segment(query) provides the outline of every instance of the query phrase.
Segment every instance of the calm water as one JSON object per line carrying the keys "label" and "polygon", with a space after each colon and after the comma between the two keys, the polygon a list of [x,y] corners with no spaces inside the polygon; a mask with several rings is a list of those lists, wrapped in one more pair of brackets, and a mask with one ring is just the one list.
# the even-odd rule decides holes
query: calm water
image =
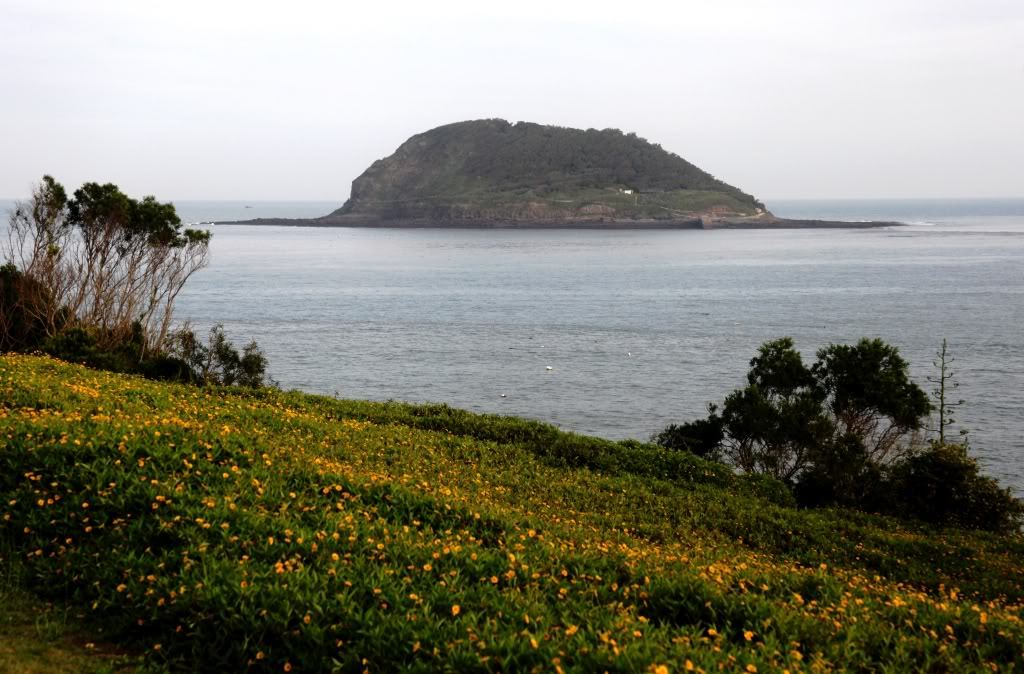
{"label": "calm water", "polygon": [[[1024,338],[1024,200],[769,202],[779,216],[897,220],[915,223],[908,227],[877,230],[704,231],[574,231],[381,230],[216,226],[210,267],[195,276],[178,301],[178,315],[202,327],[221,320],[236,343],[255,338],[269,355],[272,374],[285,387],[355,398],[445,402],[471,410],[514,414],[553,422],[566,429],[613,438],[644,438],[668,424],[701,416],[707,404],[742,384],[749,360],[762,341],[789,334],[808,359],[824,344],[877,336],[900,347],[921,386],[943,337],[948,339],[965,404],[958,414],[986,471],[1024,495]],[[302,203],[178,202],[185,221],[287,215],[302,217],[329,212],[335,203]]]}

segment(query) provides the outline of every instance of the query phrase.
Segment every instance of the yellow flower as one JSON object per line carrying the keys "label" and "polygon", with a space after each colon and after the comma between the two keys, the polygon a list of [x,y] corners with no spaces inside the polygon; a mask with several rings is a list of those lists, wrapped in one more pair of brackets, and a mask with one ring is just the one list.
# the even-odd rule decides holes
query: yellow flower
{"label": "yellow flower", "polygon": [[459,615],[461,609],[459,605],[453,605],[451,608],[451,613],[454,617],[455,616]]}
{"label": "yellow flower", "polygon": [[669,668],[665,665],[657,665],[654,669],[654,674],[669,674]]}
{"label": "yellow flower", "polygon": [[750,641],[753,639],[754,635],[753,631],[746,630],[743,634],[746,641]]}

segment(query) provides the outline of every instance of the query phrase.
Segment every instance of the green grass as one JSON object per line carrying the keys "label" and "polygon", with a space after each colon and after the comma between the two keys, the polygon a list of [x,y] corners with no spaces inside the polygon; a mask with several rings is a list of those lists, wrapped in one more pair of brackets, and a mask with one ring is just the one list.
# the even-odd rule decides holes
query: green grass
{"label": "green grass", "polygon": [[95,674],[140,672],[139,661],[103,640],[102,632],[83,623],[85,613],[78,609],[41,600],[27,592],[22,579],[23,566],[12,550],[0,547],[0,674],[66,674],[78,673]]}
{"label": "green grass", "polygon": [[41,358],[7,356],[0,362],[0,536],[21,560],[23,587],[102,628],[113,644],[147,652],[148,666],[193,671],[523,670],[632,671],[671,669],[789,671],[971,671],[1024,669],[1022,614],[1024,542],[1019,538],[934,529],[848,511],[796,511],[774,482],[738,478],[720,466],[639,443],[618,443],[563,433],[545,424],[431,406],[343,401],[294,393],[181,387],[89,370]]}

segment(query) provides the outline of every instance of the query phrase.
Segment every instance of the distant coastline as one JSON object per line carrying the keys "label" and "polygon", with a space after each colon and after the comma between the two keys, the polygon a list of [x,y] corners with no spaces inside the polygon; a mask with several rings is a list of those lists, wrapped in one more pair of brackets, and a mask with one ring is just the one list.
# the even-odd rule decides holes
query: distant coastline
{"label": "distant coastline", "polygon": [[703,230],[736,229],[852,229],[904,226],[905,223],[893,221],[859,221],[781,218],[770,215],[720,218],[700,217],[669,219],[587,219],[571,220],[491,219],[475,218],[436,220],[424,218],[389,219],[344,215],[332,215],[319,218],[259,218],[247,220],[213,221],[214,225],[238,225],[316,227],[396,228],[419,229],[433,228],[442,229],[527,229],[668,230],[688,229]]}

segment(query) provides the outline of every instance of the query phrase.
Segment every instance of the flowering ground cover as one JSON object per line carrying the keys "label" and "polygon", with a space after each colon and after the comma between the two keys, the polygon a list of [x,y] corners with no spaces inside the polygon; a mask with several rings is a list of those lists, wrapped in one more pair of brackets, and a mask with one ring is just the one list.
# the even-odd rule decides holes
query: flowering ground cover
{"label": "flowering ground cover", "polygon": [[294,393],[169,385],[85,369],[41,357],[3,356],[0,361],[0,541],[18,557],[29,590],[86,614],[114,642],[145,653],[150,667],[198,671],[528,670],[557,671],[991,671],[1024,669],[1024,540],[971,532],[931,529],[849,511],[796,511],[772,484],[735,477],[720,466],[684,456],[666,457],[649,446],[581,438],[538,424],[430,407],[343,401]]}

